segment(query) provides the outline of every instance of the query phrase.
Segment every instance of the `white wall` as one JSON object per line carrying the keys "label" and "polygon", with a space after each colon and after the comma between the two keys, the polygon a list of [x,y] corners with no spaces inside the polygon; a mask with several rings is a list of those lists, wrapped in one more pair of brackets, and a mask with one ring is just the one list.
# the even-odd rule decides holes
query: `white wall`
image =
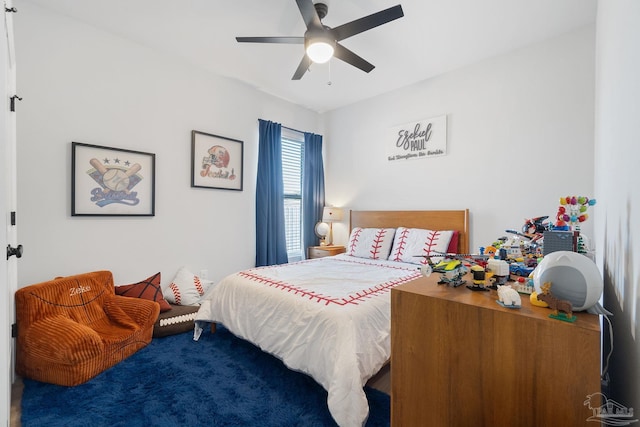
{"label": "white wall", "polygon": [[[624,406],[634,408],[637,414],[640,407],[640,289],[640,193],[640,170],[637,163],[640,158],[640,79],[640,2],[633,0],[608,0],[599,2],[597,19],[596,116],[595,149],[596,195],[602,203],[602,213],[597,219],[599,257],[605,280],[604,306],[612,312],[614,346],[609,373],[610,381],[607,396]],[[607,355],[610,349],[608,335],[604,342]]]}
{"label": "white wall", "polygon": [[[594,26],[589,26],[576,32],[428,80],[416,85],[337,110],[326,114],[327,165],[326,170],[327,203],[354,209],[471,209],[471,251],[490,244],[505,233],[506,228],[520,229],[526,218],[547,215],[555,219],[560,196],[575,195],[593,196]],[[444,114],[448,115],[448,152],[446,156],[400,162],[389,162],[386,155],[387,145],[395,141],[389,130],[397,125]],[[346,242],[348,221],[335,227],[336,241]],[[583,229],[589,236],[593,221],[587,221]],[[597,216],[597,205],[590,213]]]}
{"label": "white wall", "polygon": [[[22,285],[56,276],[102,268],[112,269],[120,283],[143,278],[161,269],[165,284],[181,264],[194,270],[209,269],[212,279],[254,264],[254,201],[258,117],[274,120],[299,129],[325,134],[327,203],[357,209],[471,209],[471,250],[491,243],[508,228],[520,229],[525,217],[556,214],[560,195],[593,195],[594,26],[428,80],[413,86],[320,116],[229,80],[216,77],[153,51],[26,3],[17,18],[18,88],[24,99],[18,106],[20,239],[27,250],[19,268]],[[150,218],[83,218],[70,216],[70,161],[71,141],[153,152],[157,155],[156,217]],[[192,128],[245,141],[244,192],[190,188],[190,132]],[[444,114],[448,115],[448,155],[441,157],[395,163],[387,162],[386,132],[395,125]],[[346,241],[347,222],[335,226],[336,242]],[[590,236],[591,220],[584,228]]]}
{"label": "white wall", "polygon": [[[190,65],[24,2],[15,18],[18,71],[18,92],[23,99],[18,105],[18,213],[19,241],[25,246],[25,254],[19,265],[20,286],[61,276],[99,269],[111,269],[118,284],[140,280],[161,270],[163,284],[168,283],[180,266],[186,265],[196,273],[208,268],[210,279],[218,279],[231,272],[255,265],[255,179],[257,160],[258,118],[277,121],[300,130],[322,133],[320,117],[315,113],[272,97],[230,80],[213,76]],[[74,217],[70,215],[71,141],[156,153],[156,216],[143,218],[122,217],[102,218]],[[244,141],[244,192],[190,188],[190,132],[195,129]]]}

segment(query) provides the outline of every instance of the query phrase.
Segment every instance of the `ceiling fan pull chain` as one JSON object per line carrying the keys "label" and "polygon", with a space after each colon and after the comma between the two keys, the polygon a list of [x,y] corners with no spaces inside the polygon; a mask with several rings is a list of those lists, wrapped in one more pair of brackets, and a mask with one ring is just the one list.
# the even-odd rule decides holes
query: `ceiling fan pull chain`
{"label": "ceiling fan pull chain", "polygon": [[327,84],[328,86],[332,85],[332,81],[331,66],[331,61],[328,62],[329,74],[329,78]]}

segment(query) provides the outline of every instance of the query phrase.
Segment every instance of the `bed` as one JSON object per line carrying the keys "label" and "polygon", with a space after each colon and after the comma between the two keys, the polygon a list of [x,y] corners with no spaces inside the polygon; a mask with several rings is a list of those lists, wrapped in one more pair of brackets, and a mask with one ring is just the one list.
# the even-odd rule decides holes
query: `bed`
{"label": "bed", "polygon": [[346,253],[335,256],[302,261],[283,265],[255,268],[235,273],[224,278],[207,293],[195,318],[194,340],[198,339],[209,324],[220,323],[237,336],[247,340],[279,358],[291,369],[308,374],[328,391],[327,406],[337,425],[344,427],[365,425],[369,409],[363,387],[388,361],[390,356],[390,289],[420,277],[420,265],[426,261],[410,240],[426,231],[430,241],[427,249],[433,252],[452,251],[469,253],[469,210],[435,211],[350,211],[350,235]]}

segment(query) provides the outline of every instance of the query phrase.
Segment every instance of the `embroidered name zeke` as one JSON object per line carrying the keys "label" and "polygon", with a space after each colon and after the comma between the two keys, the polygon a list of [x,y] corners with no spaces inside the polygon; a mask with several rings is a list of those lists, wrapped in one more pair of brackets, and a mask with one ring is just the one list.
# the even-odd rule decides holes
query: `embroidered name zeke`
{"label": "embroidered name zeke", "polygon": [[85,292],[89,292],[91,290],[90,286],[84,287],[85,286],[80,286],[76,288],[70,288],[70,296],[72,296],[80,294]]}

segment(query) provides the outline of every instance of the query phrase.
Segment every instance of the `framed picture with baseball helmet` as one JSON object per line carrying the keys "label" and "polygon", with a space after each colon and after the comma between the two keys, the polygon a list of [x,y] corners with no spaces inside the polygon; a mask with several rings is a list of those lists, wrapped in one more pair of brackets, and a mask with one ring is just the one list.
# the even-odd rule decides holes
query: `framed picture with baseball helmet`
{"label": "framed picture with baseball helmet", "polygon": [[131,150],[72,142],[71,216],[155,216],[155,154]]}
{"label": "framed picture with baseball helmet", "polygon": [[191,187],[197,187],[242,191],[243,187],[243,141],[193,130],[192,134],[191,167]]}

